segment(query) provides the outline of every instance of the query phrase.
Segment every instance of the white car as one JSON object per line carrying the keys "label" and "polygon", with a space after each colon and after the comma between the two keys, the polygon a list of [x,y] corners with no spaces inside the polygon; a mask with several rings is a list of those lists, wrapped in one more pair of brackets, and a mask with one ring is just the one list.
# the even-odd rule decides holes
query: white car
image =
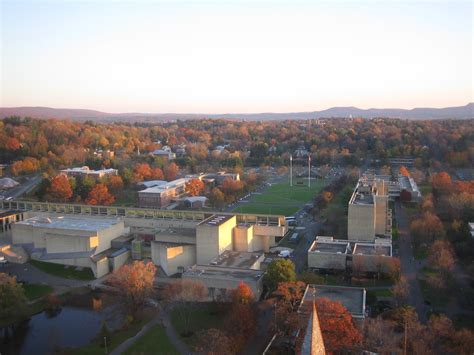
{"label": "white car", "polygon": [[283,250],[277,255],[280,257],[285,258],[289,258],[291,256],[292,252],[293,251],[287,250]]}
{"label": "white car", "polygon": [[0,256],[0,264],[6,264],[7,262],[7,261],[4,256]]}

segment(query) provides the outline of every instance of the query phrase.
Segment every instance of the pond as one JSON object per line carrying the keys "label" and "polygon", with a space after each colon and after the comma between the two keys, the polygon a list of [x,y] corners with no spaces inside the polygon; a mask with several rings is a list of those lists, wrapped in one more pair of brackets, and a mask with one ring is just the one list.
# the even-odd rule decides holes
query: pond
{"label": "pond", "polygon": [[17,326],[13,335],[8,338],[0,338],[0,354],[38,355],[54,353],[59,348],[71,348],[84,346],[97,337],[102,327],[103,322],[106,322],[108,329],[112,330],[117,328],[122,324],[123,318],[120,312],[116,312],[116,306],[105,303],[102,294],[73,295],[57,312],[44,311],[33,316],[28,320]]}

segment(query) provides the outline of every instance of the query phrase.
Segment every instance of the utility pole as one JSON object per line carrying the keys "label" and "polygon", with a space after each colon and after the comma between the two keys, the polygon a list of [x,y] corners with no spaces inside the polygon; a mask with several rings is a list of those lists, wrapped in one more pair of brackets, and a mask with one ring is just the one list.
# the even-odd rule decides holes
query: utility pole
{"label": "utility pole", "polygon": [[308,186],[310,189],[311,185],[310,183],[311,177],[311,156],[309,153],[308,158]]}
{"label": "utility pole", "polygon": [[290,187],[292,187],[292,155],[290,155]]}
{"label": "utility pole", "polygon": [[405,319],[404,340],[404,355],[408,354],[407,353],[407,319]]}

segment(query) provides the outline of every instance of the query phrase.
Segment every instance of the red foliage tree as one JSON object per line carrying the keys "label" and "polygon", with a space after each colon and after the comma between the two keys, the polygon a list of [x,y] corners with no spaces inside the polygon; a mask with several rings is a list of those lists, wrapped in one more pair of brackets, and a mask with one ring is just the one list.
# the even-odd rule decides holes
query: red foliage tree
{"label": "red foliage tree", "polygon": [[96,184],[92,189],[89,193],[89,194],[85,202],[90,205],[108,205],[112,204],[115,200],[114,196],[110,194],[106,185],[102,184]]}
{"label": "red foliage tree", "polygon": [[186,193],[187,193],[191,196],[198,196],[202,194],[204,190],[205,186],[203,182],[201,180],[197,179],[192,179],[186,183],[185,188]]}
{"label": "red foliage tree", "polygon": [[347,351],[355,348],[362,340],[361,334],[355,326],[351,315],[347,309],[339,302],[333,302],[326,298],[321,298],[317,300],[317,310],[326,350],[331,351]]}
{"label": "red foliage tree", "polygon": [[447,172],[442,172],[438,173],[432,175],[431,181],[432,187],[437,190],[443,191],[447,191],[451,188],[452,184],[452,180],[450,176]]}
{"label": "red foliage tree", "polygon": [[158,180],[164,180],[164,174],[162,170],[163,169],[156,167],[158,168],[153,168],[151,174],[151,179]]}
{"label": "red foliage tree", "polygon": [[21,144],[20,143],[16,138],[10,137],[5,140],[5,147],[7,150],[14,151],[18,150],[21,148]]}
{"label": "red foliage tree", "polygon": [[47,190],[47,195],[50,199],[59,201],[64,202],[68,200],[73,196],[73,192],[67,176],[63,174],[60,174],[53,178],[49,187]]}
{"label": "red foliage tree", "polygon": [[146,180],[151,178],[152,174],[152,170],[149,164],[145,163],[141,163],[143,164],[137,164],[134,168],[134,177],[136,181],[141,181]]}
{"label": "red foliage tree", "polygon": [[120,176],[116,175],[114,175],[109,177],[107,183],[107,187],[112,191],[118,191],[122,190],[124,185],[123,180]]}

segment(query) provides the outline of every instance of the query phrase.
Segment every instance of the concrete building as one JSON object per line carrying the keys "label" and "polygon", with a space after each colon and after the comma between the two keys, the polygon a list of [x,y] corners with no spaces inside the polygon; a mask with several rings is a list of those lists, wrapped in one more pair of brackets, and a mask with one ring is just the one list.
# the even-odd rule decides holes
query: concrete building
{"label": "concrete building", "polygon": [[169,161],[176,159],[176,154],[171,151],[171,148],[165,146],[161,149],[158,149],[154,151],[153,150],[153,155],[163,158]]}
{"label": "concrete building", "polygon": [[126,233],[123,220],[116,218],[104,218],[98,219],[92,218],[61,216],[43,216],[39,215],[28,219],[14,223],[12,227],[12,244],[22,246],[28,251],[32,259],[71,266],[92,268],[94,275],[98,278],[108,273],[110,269],[109,262],[109,257],[113,258],[123,256],[115,261],[116,266],[124,258],[123,253],[114,254],[117,250],[110,249],[112,240]]}
{"label": "concrete building", "polygon": [[258,297],[262,294],[263,288],[263,278],[264,272],[260,270],[240,268],[225,267],[210,265],[194,265],[182,274],[182,278],[196,280],[202,282],[208,289],[209,298],[215,300],[228,298],[228,291],[237,288],[241,282],[246,283],[252,290],[255,296]]}
{"label": "concrete building", "polygon": [[308,250],[308,267],[315,269],[340,270],[346,270],[347,255],[351,253],[350,244],[348,241],[339,240],[335,240],[331,237],[317,237]]}
{"label": "concrete building", "polygon": [[97,179],[110,175],[118,175],[118,170],[116,169],[110,169],[92,170],[87,166],[82,166],[84,167],[79,167],[64,169],[60,171],[61,173],[65,174],[69,177],[75,177],[79,176],[84,177],[91,177]]}
{"label": "concrete building", "polygon": [[332,301],[341,302],[344,307],[351,313],[352,317],[359,319],[365,318],[366,312],[366,291],[364,288],[339,286],[317,285],[309,284],[306,288],[301,304],[302,305],[306,303],[311,303],[315,300],[322,298],[326,298]]}
{"label": "concrete building", "polygon": [[399,173],[398,180],[400,187],[400,197],[403,197],[402,192],[408,193],[410,198],[409,197],[408,201],[418,202],[421,202],[422,198],[422,195],[416,183],[413,178],[405,176],[404,176],[400,174]]}
{"label": "concrete building", "polygon": [[227,215],[214,215],[199,223],[196,228],[197,263],[201,265],[210,263],[210,261],[226,250],[232,250],[233,246],[232,237],[232,232],[236,224],[236,217]]}
{"label": "concrete building", "polygon": [[138,192],[139,198],[139,207],[156,208],[164,208],[170,205],[173,201],[182,197],[185,195],[185,185],[188,179],[183,178],[160,184],[154,186]]}
{"label": "concrete building", "polygon": [[26,213],[16,210],[8,210],[6,211],[0,210],[0,232],[5,232],[11,229],[12,224],[18,221],[22,221],[24,218]]}
{"label": "concrete building", "polygon": [[355,243],[352,255],[352,271],[357,272],[387,273],[391,270],[392,262],[392,248],[391,244],[377,243]]}
{"label": "concrete building", "polygon": [[366,177],[362,177],[359,181],[350,199],[348,209],[348,240],[373,242],[377,238],[391,238],[391,224],[392,216],[388,204],[388,187],[384,180],[377,180],[369,181]]}

